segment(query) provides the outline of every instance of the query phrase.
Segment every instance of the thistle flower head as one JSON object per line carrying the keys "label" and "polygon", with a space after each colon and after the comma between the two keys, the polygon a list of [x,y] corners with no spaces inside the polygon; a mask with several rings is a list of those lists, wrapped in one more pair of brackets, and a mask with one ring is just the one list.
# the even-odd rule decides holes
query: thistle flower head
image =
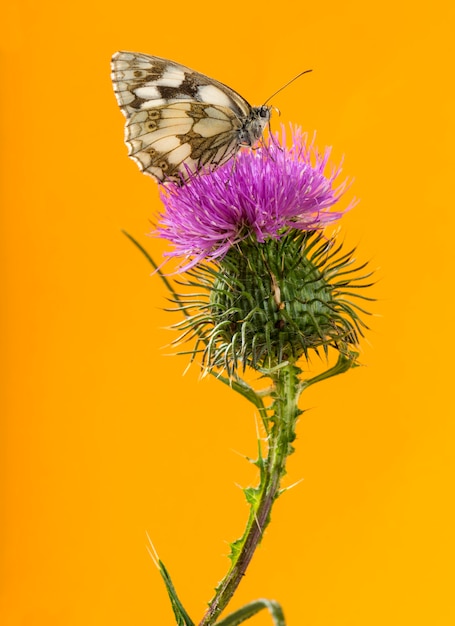
{"label": "thistle flower head", "polygon": [[319,154],[314,145],[300,128],[292,128],[292,147],[286,148],[286,132],[282,128],[281,146],[276,135],[256,150],[247,150],[240,153],[234,162],[229,162],[208,175],[194,176],[189,183],[182,187],[172,184],[160,193],[165,207],[158,230],[160,236],[170,241],[175,248],[168,254],[188,259],[182,271],[203,261],[223,258],[232,247],[249,237],[261,244],[269,239],[279,239],[291,229],[306,231],[318,230],[340,218],[353,204],[344,209],[333,209],[346,187],[346,182],[335,183],[341,168],[333,168],[327,173],[330,148]]}
{"label": "thistle flower head", "polygon": [[292,130],[292,147],[286,148],[284,129],[281,146],[276,136],[256,150],[243,151],[233,163],[229,163],[209,174],[195,176],[184,186],[171,185],[161,193],[165,208],[158,233],[175,244],[172,255],[186,258],[180,271],[187,270],[187,288],[197,289],[196,293],[176,294],[175,303],[186,318],[176,326],[181,332],[179,340],[196,340],[193,356],[199,355],[204,370],[223,369],[233,376],[239,367],[248,367],[269,373],[285,362],[295,363],[301,356],[309,358],[310,353],[336,349],[344,363],[355,364],[358,341],[365,327],[362,316],[367,313],[359,304],[368,297],[360,295],[359,288],[368,286],[369,273],[358,272],[365,266],[355,267],[353,251],[343,252],[335,237],[327,238],[321,230],[338,219],[352,204],[344,209],[333,209],[346,187],[346,183],[335,183],[341,168],[328,169],[329,148],[320,154],[299,128]]}

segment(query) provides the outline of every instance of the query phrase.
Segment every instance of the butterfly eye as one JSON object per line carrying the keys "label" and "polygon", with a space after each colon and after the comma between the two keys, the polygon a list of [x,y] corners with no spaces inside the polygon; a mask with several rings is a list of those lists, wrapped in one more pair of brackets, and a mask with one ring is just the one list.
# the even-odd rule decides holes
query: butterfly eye
{"label": "butterfly eye", "polygon": [[259,113],[260,117],[266,118],[269,117],[269,107],[264,105],[260,107]]}

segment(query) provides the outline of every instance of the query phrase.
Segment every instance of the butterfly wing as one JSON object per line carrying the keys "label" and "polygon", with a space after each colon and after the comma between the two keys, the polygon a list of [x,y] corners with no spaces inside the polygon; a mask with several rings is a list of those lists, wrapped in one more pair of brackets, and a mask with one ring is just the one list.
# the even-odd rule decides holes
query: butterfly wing
{"label": "butterfly wing", "polygon": [[125,140],[129,150],[128,154],[138,165],[143,172],[161,181],[183,182],[191,174],[203,168],[210,170],[220,165],[233,156],[238,149],[238,120],[229,109],[185,100],[181,100],[157,107],[146,109],[133,113],[128,117],[125,128]]}
{"label": "butterfly wing", "polygon": [[112,79],[118,103],[126,118],[125,141],[129,149],[129,155],[138,165],[143,172],[152,176],[159,181],[183,181],[192,173],[204,168],[210,170],[229,160],[240,148],[239,132],[251,112],[251,106],[238,93],[221,83],[174,62],[162,58],[128,52],[118,52],[112,58]]}

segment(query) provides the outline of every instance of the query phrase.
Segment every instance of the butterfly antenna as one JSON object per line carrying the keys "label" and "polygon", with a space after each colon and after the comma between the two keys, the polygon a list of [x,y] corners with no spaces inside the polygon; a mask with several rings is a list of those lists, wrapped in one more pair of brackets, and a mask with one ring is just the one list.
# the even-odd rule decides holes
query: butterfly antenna
{"label": "butterfly antenna", "polygon": [[266,104],[279,93],[287,87],[292,83],[303,75],[312,71],[310,68],[309,70],[307,70],[303,71],[294,77],[281,87],[275,92],[262,104]]}

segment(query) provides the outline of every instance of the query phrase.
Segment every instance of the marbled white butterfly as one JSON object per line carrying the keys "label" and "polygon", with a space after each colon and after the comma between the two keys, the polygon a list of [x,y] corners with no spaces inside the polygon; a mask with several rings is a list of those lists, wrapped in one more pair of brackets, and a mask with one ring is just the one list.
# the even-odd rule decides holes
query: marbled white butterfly
{"label": "marbled white butterfly", "polygon": [[117,52],[112,59],[112,81],[118,103],[126,118],[125,139],[131,157],[143,172],[162,182],[171,181],[181,183],[200,170],[212,170],[232,158],[242,146],[253,147],[261,137],[271,115],[271,107],[265,105],[253,107],[235,91],[222,83],[167,59],[131,52]]}

